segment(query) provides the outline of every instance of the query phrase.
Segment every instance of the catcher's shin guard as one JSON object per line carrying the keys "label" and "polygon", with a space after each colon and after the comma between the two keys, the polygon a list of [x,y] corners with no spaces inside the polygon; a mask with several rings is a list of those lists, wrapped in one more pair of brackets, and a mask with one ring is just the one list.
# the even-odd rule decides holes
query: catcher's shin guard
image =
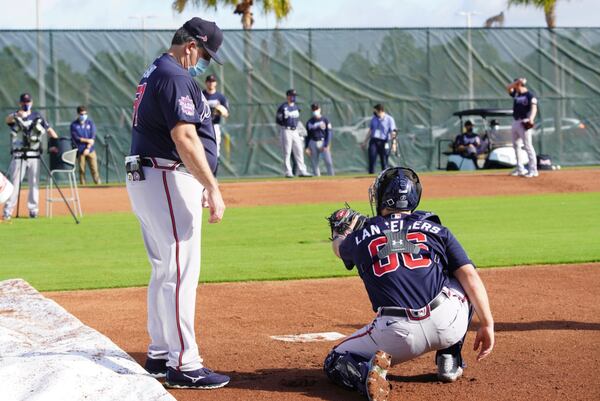
{"label": "catcher's shin guard", "polygon": [[356,390],[366,395],[365,381],[369,370],[369,360],[354,354],[348,353],[340,354],[332,350],[327,356],[324,362],[324,370],[329,379],[336,384],[349,390]]}

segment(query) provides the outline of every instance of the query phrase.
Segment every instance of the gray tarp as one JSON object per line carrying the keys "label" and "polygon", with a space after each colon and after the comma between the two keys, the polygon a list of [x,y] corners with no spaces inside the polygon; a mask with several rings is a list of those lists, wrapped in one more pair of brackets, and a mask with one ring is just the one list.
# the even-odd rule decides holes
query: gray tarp
{"label": "gray tarp", "polygon": [[[211,65],[208,72],[219,76],[221,89],[231,101],[231,115],[224,125],[226,135],[220,176],[265,176],[281,174],[279,140],[274,122],[275,111],[290,86],[298,90],[303,122],[309,117],[311,101],[319,101],[334,127],[333,156],[337,172],[365,172],[365,156],[359,145],[364,137],[373,105],[381,101],[396,120],[400,136],[400,154],[391,158],[394,164],[404,163],[422,171],[437,168],[437,141],[454,137],[459,132],[451,112],[472,107],[512,107],[504,88],[506,83],[519,76],[527,76],[530,87],[540,98],[540,117],[544,130],[535,136],[538,152],[550,154],[555,162],[565,165],[600,163],[600,28],[554,29],[431,29],[371,29],[226,31],[223,49],[225,66]],[[98,149],[103,179],[108,161],[110,181],[123,181],[122,159],[128,150],[133,95],[140,77],[148,64],[168,47],[173,31],[0,31],[0,112],[4,115],[14,110],[20,92],[31,91],[35,105],[63,137],[67,135],[77,105],[85,103],[98,128]],[[6,169],[10,158],[8,129],[4,128],[5,135],[0,135],[0,169]],[[110,157],[105,157],[105,144],[110,134]]]}

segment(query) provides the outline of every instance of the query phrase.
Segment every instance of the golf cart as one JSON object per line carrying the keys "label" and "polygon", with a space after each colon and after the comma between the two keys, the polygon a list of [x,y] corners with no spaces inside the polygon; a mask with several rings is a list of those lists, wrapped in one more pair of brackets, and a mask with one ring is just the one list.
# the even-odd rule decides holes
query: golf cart
{"label": "golf cart", "polygon": [[[478,149],[477,166],[473,159],[464,157],[453,149],[454,138],[438,139],[438,169],[442,169],[442,154],[447,156],[446,170],[474,170],[478,168],[512,168],[516,166],[516,157],[512,142],[512,110],[506,109],[471,109],[452,113],[461,120],[459,126],[461,131],[456,134],[462,134],[463,122],[470,119],[475,123],[474,131],[481,137],[481,144]],[[519,157],[526,164],[528,160],[527,154],[523,149],[519,149]],[[442,149],[446,146],[446,152]]]}

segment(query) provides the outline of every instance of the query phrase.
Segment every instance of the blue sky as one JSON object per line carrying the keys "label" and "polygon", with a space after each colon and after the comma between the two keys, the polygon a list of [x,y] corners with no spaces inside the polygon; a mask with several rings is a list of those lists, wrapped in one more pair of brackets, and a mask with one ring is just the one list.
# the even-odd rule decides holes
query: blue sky
{"label": "blue sky", "polygon": [[[460,27],[466,25],[466,18],[457,13],[464,10],[479,12],[473,18],[473,26],[481,26],[486,18],[501,11],[505,12],[506,26],[545,26],[543,11],[525,7],[511,7],[508,11],[505,0],[292,0],[292,13],[287,19],[279,23],[280,28],[373,27]],[[237,29],[241,27],[239,16],[232,14],[232,9],[224,8],[217,11],[191,7],[180,15],[172,12],[170,0],[38,0],[40,5],[40,27],[46,29],[81,28],[85,29],[120,28],[141,28],[143,16],[146,29],[174,29],[193,16],[197,16],[216,21],[223,29]],[[558,0],[557,13],[558,26],[599,26],[600,0]],[[15,9],[15,0],[0,0],[0,9],[5,10],[0,16],[0,29],[33,29],[36,25],[35,12],[36,0],[19,0],[20,10]],[[262,15],[260,11],[255,10],[255,28],[275,28],[275,17]]]}

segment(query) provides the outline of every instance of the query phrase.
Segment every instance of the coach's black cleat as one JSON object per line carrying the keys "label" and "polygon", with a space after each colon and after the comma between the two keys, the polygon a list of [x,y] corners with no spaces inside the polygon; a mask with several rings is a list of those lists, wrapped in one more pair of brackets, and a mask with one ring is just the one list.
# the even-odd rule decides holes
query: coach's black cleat
{"label": "coach's black cleat", "polygon": [[214,389],[223,387],[229,383],[230,377],[216,373],[207,368],[191,371],[178,371],[169,367],[167,371],[165,386],[171,388],[207,389]]}
{"label": "coach's black cleat", "polygon": [[167,371],[167,360],[163,359],[155,359],[147,357],[146,361],[144,365],[144,369],[154,378],[165,378]]}

